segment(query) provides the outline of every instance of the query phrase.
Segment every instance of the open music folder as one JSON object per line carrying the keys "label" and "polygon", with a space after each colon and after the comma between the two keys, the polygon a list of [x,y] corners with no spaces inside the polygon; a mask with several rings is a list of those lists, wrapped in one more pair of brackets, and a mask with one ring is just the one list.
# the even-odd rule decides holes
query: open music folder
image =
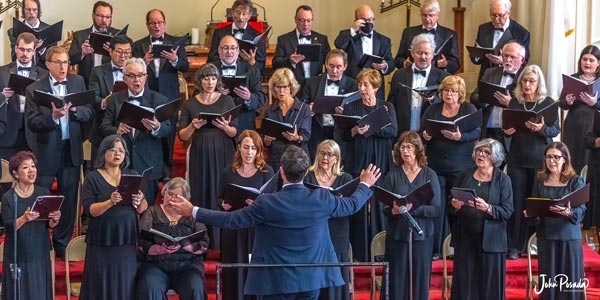
{"label": "open music folder", "polygon": [[304,185],[312,190],[320,188],[326,189],[336,196],[343,197],[348,197],[353,194],[356,189],[360,183],[360,178],[358,177],[334,189],[330,187],[325,187],[318,185],[306,182],[304,182]]}
{"label": "open music folder", "polygon": [[243,50],[247,52],[253,51],[257,48],[259,44],[264,43],[268,36],[272,28],[270,25],[265,31],[251,40],[245,40],[237,39],[240,50],[240,52]]}
{"label": "open music folder", "polygon": [[206,229],[195,232],[189,235],[184,236],[180,237],[174,237],[170,235],[152,228],[148,230],[142,229],[141,232],[141,238],[151,241],[155,244],[162,245],[160,244],[173,245],[178,244],[182,247],[201,241],[206,235],[207,231]]}
{"label": "open music folder", "polygon": [[31,211],[38,212],[40,216],[36,220],[50,220],[49,214],[55,211],[59,211],[64,201],[64,196],[59,196],[49,195],[47,196],[38,196],[35,201],[32,207],[31,206]]}
{"label": "open music folder", "polygon": [[124,102],[117,117],[117,121],[124,123],[144,132],[151,132],[142,124],[142,119],[152,119],[155,117],[160,122],[170,119],[172,115],[178,111],[180,99],[176,99],[164,104],[158,105],[155,110],[149,107],[136,105],[128,102]]}
{"label": "open music folder", "polygon": [[388,206],[393,206],[394,201],[399,206],[406,206],[408,202],[412,204],[411,212],[419,207],[430,203],[434,196],[434,194],[432,186],[431,181],[427,181],[426,183],[418,187],[408,194],[404,195],[396,194],[379,186],[375,185],[373,187],[374,195],[376,200],[379,201]]}
{"label": "open music folder", "polygon": [[153,58],[161,58],[161,53],[162,51],[166,51],[168,52],[178,47],[185,47],[186,43],[189,38],[189,33],[187,33],[187,34],[175,41],[175,43],[171,44],[155,44],[151,45],[151,49]]}
{"label": "open music folder", "polygon": [[363,54],[358,64],[359,68],[373,68],[372,64],[379,64],[383,63],[385,59],[383,57],[375,55],[367,54]]}
{"label": "open music folder", "polygon": [[468,201],[474,201],[478,197],[476,192],[474,189],[453,187],[450,191],[453,197],[467,205],[468,205]]}
{"label": "open music folder", "polygon": [[240,104],[222,113],[199,112],[198,117],[199,119],[203,119],[208,123],[203,126],[203,128],[214,128],[214,124],[213,126],[211,122],[217,119],[222,118],[228,119],[230,116],[232,121],[233,120],[237,118],[240,114],[242,109],[242,105]]}
{"label": "open music folder", "polygon": [[336,114],[335,108],[339,106],[344,106],[348,104],[361,99],[360,93],[357,91],[341,95],[329,96],[317,96],[313,101],[313,105],[312,109],[315,114]]}
{"label": "open music folder", "polygon": [[305,59],[302,61],[309,62],[316,62],[320,60],[321,44],[298,44],[296,51],[296,54],[304,55]]}
{"label": "open music folder", "polygon": [[482,125],[482,110],[478,110],[470,114],[462,116],[453,121],[448,121],[429,119],[424,120],[424,128],[427,133],[431,136],[435,138],[443,138],[442,130],[452,131],[456,131],[457,126],[461,132],[466,132],[474,130]]}
{"label": "open music folder", "polygon": [[85,105],[93,105],[95,102],[95,94],[93,90],[89,90],[81,92],[72,93],[62,96],[55,95],[49,92],[34,90],[34,102],[40,105],[52,108],[51,103],[53,103],[58,108],[62,108],[66,103],[71,103],[73,108],[74,107]]}
{"label": "open music folder", "polygon": [[107,32],[106,33],[102,32],[90,32],[89,41],[90,46],[94,49],[94,53],[106,56],[110,55],[108,51],[104,49],[104,44],[109,43],[113,37],[121,34],[125,35],[127,34],[129,23],[124,28],[118,31],[114,36]]}
{"label": "open music folder", "polygon": [[366,125],[370,125],[368,131],[364,133],[363,137],[367,138],[371,136],[381,129],[388,126],[392,124],[391,118],[387,110],[387,106],[383,105],[373,111],[362,117],[358,116],[350,116],[338,114],[333,114],[334,120],[337,126],[344,130],[351,130],[352,127],[357,126],[362,127]]}
{"label": "open music folder", "polygon": [[409,86],[399,82],[398,84],[403,87],[411,90],[416,92],[420,95],[424,97],[428,98],[435,95],[438,91],[439,87],[439,85],[434,85],[422,87],[417,87],[413,88]]}
{"label": "open music folder", "polygon": [[589,84],[587,82],[575,77],[566,74],[562,74],[563,89],[561,93],[561,98],[565,97],[569,94],[573,94],[577,99],[581,101],[580,98],[580,93],[584,92],[590,95],[594,95],[594,93],[600,91],[600,80],[596,80]]}
{"label": "open music folder", "polygon": [[252,187],[243,186],[231,183],[226,187],[223,201],[227,204],[231,205],[232,207],[230,211],[239,209],[247,206],[246,201],[248,199],[254,200],[267,191],[274,192],[277,188],[277,178],[279,178],[279,172],[276,172],[269,180],[262,185],[259,189]]}
{"label": "open music folder", "polygon": [[21,33],[26,32],[32,33],[38,40],[43,40],[43,42],[39,49],[46,47],[49,45],[59,42],[62,38],[63,21],[60,21],[41,30],[34,29],[28,26],[16,18],[13,17],[13,34],[16,39]]}
{"label": "open music folder", "polygon": [[472,58],[485,58],[486,53],[487,54],[494,54],[495,52],[495,48],[487,48],[476,46],[470,46],[466,45],[467,51],[468,51],[468,55]]}
{"label": "open music folder", "polygon": [[36,82],[36,80],[23,76],[16,74],[11,73],[9,77],[8,87],[13,90],[15,94],[23,96],[26,96],[26,88],[31,84],[35,82]]}
{"label": "open music folder", "polygon": [[525,124],[528,121],[536,122],[536,123],[540,122],[541,118],[544,117],[544,121],[549,124],[555,122],[558,116],[558,104],[559,103],[555,102],[541,109],[536,112],[532,111],[521,110],[513,109],[504,109],[502,115],[502,125],[503,129],[507,129],[514,128],[518,131],[529,131]]}
{"label": "open music folder", "polygon": [[485,103],[495,106],[500,107],[507,107],[502,104],[494,97],[494,92],[498,92],[502,94],[508,94],[508,89],[500,85],[488,82],[483,81],[479,81],[478,85],[479,101]]}
{"label": "open music folder", "polygon": [[528,217],[562,217],[562,216],[551,211],[550,212],[550,207],[556,205],[564,207],[570,202],[571,208],[575,208],[589,202],[590,184],[589,183],[584,186],[566,195],[559,199],[529,197],[526,201],[526,209]]}
{"label": "open music folder", "polygon": [[147,188],[149,180],[149,177],[152,171],[153,167],[151,167],[145,170],[144,170],[142,174],[123,174],[120,179],[117,189],[123,200],[118,205],[131,205],[133,200],[132,195],[136,194],[140,191],[144,192]]}

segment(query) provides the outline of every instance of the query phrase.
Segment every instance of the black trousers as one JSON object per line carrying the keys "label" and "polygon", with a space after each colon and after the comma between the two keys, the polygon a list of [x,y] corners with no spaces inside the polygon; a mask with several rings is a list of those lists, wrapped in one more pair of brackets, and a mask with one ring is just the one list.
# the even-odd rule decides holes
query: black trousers
{"label": "black trousers", "polygon": [[537,170],[530,168],[522,168],[509,163],[507,169],[507,173],[511,180],[513,192],[513,202],[514,212],[507,223],[507,236],[509,252],[518,253],[524,252],[528,238],[533,233],[535,229],[530,222],[527,222],[523,215],[523,211],[525,207],[526,198],[530,196],[533,186],[533,182],[535,178]]}
{"label": "black trousers", "polygon": [[166,299],[166,294],[169,288],[175,290],[181,299],[192,300],[202,300],[206,299],[206,295],[204,285],[204,273],[201,261],[197,263],[191,263],[187,268],[175,271],[168,272],[151,263],[142,263],[138,269],[137,288],[136,286],[137,299],[152,300],[159,300]]}

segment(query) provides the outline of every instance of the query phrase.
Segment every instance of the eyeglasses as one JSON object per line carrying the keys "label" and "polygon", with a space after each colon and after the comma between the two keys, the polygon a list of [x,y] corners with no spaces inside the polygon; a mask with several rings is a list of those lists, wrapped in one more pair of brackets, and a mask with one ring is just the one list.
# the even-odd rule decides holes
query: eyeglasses
{"label": "eyeglasses", "polygon": [[318,152],[318,154],[325,158],[332,158],[337,157],[337,155],[331,152],[322,151],[322,150]]}
{"label": "eyeglasses", "polygon": [[147,25],[152,26],[161,26],[165,24],[165,22],[163,21],[151,21],[153,22],[148,22]]}
{"label": "eyeglasses", "polygon": [[434,13],[428,14],[423,13],[422,15],[421,13],[421,17],[424,18],[432,18],[437,16],[438,15]]}
{"label": "eyeglasses", "polygon": [[34,12],[34,13],[38,12],[38,9],[36,8],[25,8],[24,11],[27,12]]}
{"label": "eyeglasses", "polygon": [[123,56],[130,57],[132,55],[132,51],[131,50],[127,51],[121,50],[122,49],[118,49],[113,51],[119,56]]}
{"label": "eyeglasses", "polygon": [[492,153],[488,150],[483,148],[478,148],[480,149],[476,149],[475,153],[478,155],[479,155],[485,158],[489,157],[491,154]]}
{"label": "eyeglasses", "polygon": [[177,194],[170,191],[166,191],[166,197],[172,199],[178,198],[177,197],[178,195]]}
{"label": "eyeglasses", "polygon": [[375,19],[376,18],[360,18],[363,20],[367,23],[373,23]]}
{"label": "eyeglasses", "polygon": [[290,85],[274,85],[274,87],[273,85],[274,89],[276,89],[281,90],[290,88]]}
{"label": "eyeglasses", "polygon": [[121,148],[110,148],[112,149],[108,149],[107,151],[114,154],[115,153],[123,154],[125,153],[125,149]]}
{"label": "eyeglasses", "polygon": [[295,20],[299,23],[310,23],[314,20],[312,19],[297,19]]}
{"label": "eyeglasses", "polygon": [[131,74],[124,74],[124,76],[129,78],[133,80],[137,79],[141,79],[145,77],[148,74],[144,73],[136,74],[129,73]]}
{"label": "eyeglasses", "polygon": [[67,61],[58,61],[48,60],[48,62],[50,62],[54,64],[59,66],[64,65],[68,65],[69,63],[68,59]]}
{"label": "eyeglasses", "polygon": [[104,15],[96,13],[94,13],[94,16],[102,19],[112,19],[112,16],[110,15]]}
{"label": "eyeglasses", "polygon": [[500,19],[504,19],[509,13],[510,12],[506,12],[502,14],[494,14],[490,13],[490,17],[493,19],[500,18]]}
{"label": "eyeglasses", "polygon": [[448,89],[442,89],[442,92],[448,94],[455,94],[455,95],[459,94],[459,91],[458,90]]}
{"label": "eyeglasses", "polygon": [[556,155],[549,154],[545,155],[545,157],[546,160],[551,160],[558,161],[565,156],[560,155]]}
{"label": "eyeglasses", "polygon": [[529,79],[523,78],[521,81],[523,85],[530,84],[534,84],[538,81],[535,79]]}
{"label": "eyeglasses", "polygon": [[21,52],[31,53],[34,52],[35,49],[33,48],[28,48],[18,47],[17,50]]}
{"label": "eyeglasses", "polygon": [[407,145],[402,145],[398,148],[402,151],[413,151],[415,148],[415,146],[411,144]]}
{"label": "eyeglasses", "polygon": [[239,49],[239,47],[237,46],[219,46],[219,50],[220,49],[226,52],[229,51],[235,51]]}

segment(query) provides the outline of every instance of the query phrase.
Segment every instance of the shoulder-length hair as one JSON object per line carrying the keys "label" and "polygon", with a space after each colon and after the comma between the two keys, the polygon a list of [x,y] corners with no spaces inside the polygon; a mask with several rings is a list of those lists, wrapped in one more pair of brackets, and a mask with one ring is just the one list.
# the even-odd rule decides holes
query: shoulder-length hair
{"label": "shoulder-length hair", "polygon": [[[341,157],[341,151],[339,145],[333,140],[328,139],[321,142],[318,146],[316,151],[316,155],[320,155],[318,153],[323,150],[328,150],[332,152],[336,157],[336,163],[332,167],[332,174],[335,176],[339,176],[343,174],[343,169],[341,163],[342,158]],[[313,165],[308,169],[311,171],[315,171],[319,170],[320,166],[319,159],[315,159]]]}
{"label": "shoulder-length hair", "polygon": [[544,75],[541,69],[538,65],[527,65],[520,74],[517,79],[517,84],[515,89],[514,94],[517,101],[522,104],[526,102],[525,97],[523,90],[523,83],[522,81],[524,77],[530,75],[534,75],[538,82],[538,86],[536,92],[536,102],[541,102],[546,98],[547,94],[547,89]]}
{"label": "shoulder-length hair", "polygon": [[420,137],[419,134],[413,131],[404,131],[401,135],[395,144],[394,144],[392,152],[394,165],[398,167],[404,165],[404,161],[402,158],[401,151],[400,146],[401,148],[402,143],[407,143],[412,145],[415,147],[414,149],[417,163],[421,168],[427,166],[427,155],[426,157],[424,146]]}
{"label": "shoulder-length hair", "polygon": [[505,153],[503,147],[500,142],[494,139],[490,138],[486,138],[476,143],[473,149],[472,157],[475,161],[477,151],[481,148],[485,147],[489,148],[491,153],[490,157],[495,167],[499,167],[505,159]]}
{"label": "shoulder-length hair", "polygon": [[130,160],[130,155],[128,151],[127,145],[125,141],[121,136],[117,135],[111,135],[104,138],[100,144],[98,148],[97,154],[95,159],[94,168],[96,169],[103,168],[105,164],[105,155],[108,150],[114,148],[117,142],[121,142],[122,145],[125,151],[124,155],[124,159],[120,166],[120,169],[125,169],[129,166]]}
{"label": "shoulder-length hair", "polygon": [[[550,149],[555,149],[561,152],[562,156],[565,161],[562,168],[560,177],[559,179],[561,183],[566,183],[573,177],[577,175],[577,174],[572,166],[571,161],[570,153],[565,143],[559,142],[553,142],[545,148],[544,152],[544,156],[545,156]],[[537,174],[538,179],[542,181],[548,180],[550,176],[550,172],[547,167],[546,163],[546,159],[544,157],[543,161],[543,168]]]}
{"label": "shoulder-length hair", "polygon": [[223,90],[223,84],[222,80],[221,75],[218,69],[214,64],[210,63],[206,63],[199,68],[194,75],[193,80],[194,85],[197,91],[204,91],[202,85],[202,80],[207,77],[215,77],[217,80],[216,90],[220,92]]}
{"label": "shoulder-length hair", "polygon": [[247,129],[240,133],[236,141],[237,143],[237,147],[233,159],[231,167],[235,172],[237,169],[242,167],[242,159],[240,149],[242,141],[247,137],[251,139],[256,148],[257,153],[256,153],[254,161],[254,165],[259,171],[264,172],[266,171],[266,162],[264,156],[264,150],[265,148],[262,140],[260,136],[256,131]]}
{"label": "shoulder-length hair", "polygon": [[289,85],[290,92],[291,96],[295,96],[298,92],[300,88],[300,86],[293,73],[291,69],[287,68],[280,68],[275,70],[268,82],[269,89],[272,94],[276,93],[275,88],[276,85]]}
{"label": "shoulder-length hair", "polygon": [[[600,50],[597,46],[593,45],[587,45],[581,52],[580,56],[578,60],[577,69],[577,75],[581,75],[583,74],[583,70],[581,67],[581,62],[585,54],[589,54],[593,55],[596,59],[600,61]],[[595,78],[600,77],[600,66],[599,66],[596,71]]]}

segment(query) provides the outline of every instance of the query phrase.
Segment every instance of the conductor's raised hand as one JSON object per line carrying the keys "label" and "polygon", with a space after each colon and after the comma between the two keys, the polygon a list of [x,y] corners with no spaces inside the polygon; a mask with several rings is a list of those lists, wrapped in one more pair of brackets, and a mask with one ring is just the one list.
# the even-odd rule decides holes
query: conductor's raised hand
{"label": "conductor's raised hand", "polygon": [[370,187],[375,184],[380,177],[381,173],[380,169],[376,166],[372,164],[369,164],[367,168],[362,170],[360,176],[360,182],[367,184],[369,188]]}
{"label": "conductor's raised hand", "polygon": [[177,198],[171,201],[168,205],[170,207],[178,214],[185,217],[190,216],[192,216],[193,212],[193,205],[187,199],[180,195],[177,195]]}

